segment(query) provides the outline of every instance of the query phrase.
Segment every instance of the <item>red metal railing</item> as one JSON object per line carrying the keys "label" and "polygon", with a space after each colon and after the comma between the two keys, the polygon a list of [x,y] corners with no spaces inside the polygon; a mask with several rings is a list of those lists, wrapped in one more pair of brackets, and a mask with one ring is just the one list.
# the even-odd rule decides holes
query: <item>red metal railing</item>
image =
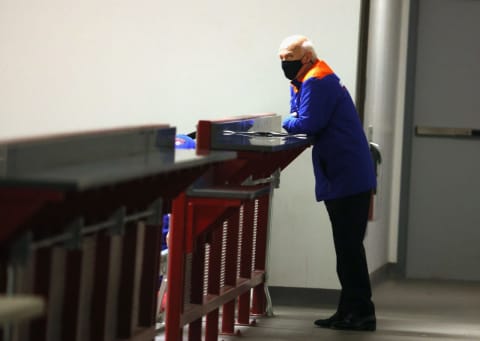
{"label": "red metal railing", "polygon": [[[207,170],[210,165],[201,165],[188,169],[155,175],[145,180],[131,181],[106,188],[65,195],[59,192],[11,188],[0,188],[0,204],[2,213],[6,213],[9,208],[13,218],[7,219],[9,236],[16,236],[18,231],[45,232],[45,237],[25,242],[22,252],[23,264],[11,263],[11,267],[19,270],[8,278],[7,266],[9,260],[7,251],[11,251],[18,242],[15,238],[0,240],[0,293],[7,291],[7,281],[15,282],[14,293],[39,295],[47,302],[44,316],[31,321],[22,322],[9,327],[9,340],[106,340],[152,340],[156,334],[156,292],[158,288],[158,274],[161,245],[161,222],[147,222],[150,218],[170,209],[172,198]],[[76,233],[57,223],[59,216],[71,221],[81,217],[83,222]],[[111,214],[118,208],[124,208],[123,215]],[[161,206],[155,207],[149,206],[156,202]],[[3,334],[0,328],[0,341]],[[157,202],[155,198],[164,198]]]}
{"label": "red metal railing", "polygon": [[[309,146],[307,142],[286,148],[271,149],[264,151],[258,149],[238,151],[236,159],[220,163],[213,168],[210,176],[211,182],[203,191],[183,193],[173,201],[169,241],[168,268],[168,281],[165,335],[166,341],[176,341],[183,340],[184,329],[188,326],[188,340],[217,340],[219,333],[228,334],[235,334],[235,325],[249,325],[251,316],[265,315],[267,300],[265,292],[265,279],[270,202],[273,187],[268,181],[273,174],[284,168]],[[199,121],[197,133],[197,153],[208,154],[211,144],[213,131],[212,123],[225,123],[229,120]],[[256,186],[244,186],[245,179],[251,179]],[[255,115],[243,117],[249,120],[268,115]]]}
{"label": "red metal railing", "polygon": [[188,325],[188,340],[200,340],[202,335],[202,320],[205,315],[205,340],[217,340],[219,332],[219,312],[222,308],[221,333],[233,334],[235,322],[235,306],[238,310],[236,324],[250,325],[250,314],[263,315],[265,311],[265,301],[264,282],[270,185],[263,188],[244,189],[240,190],[251,197],[246,199],[201,197],[183,194],[173,201],[173,206],[168,265],[168,288],[165,335],[167,340],[182,340],[183,326]]}

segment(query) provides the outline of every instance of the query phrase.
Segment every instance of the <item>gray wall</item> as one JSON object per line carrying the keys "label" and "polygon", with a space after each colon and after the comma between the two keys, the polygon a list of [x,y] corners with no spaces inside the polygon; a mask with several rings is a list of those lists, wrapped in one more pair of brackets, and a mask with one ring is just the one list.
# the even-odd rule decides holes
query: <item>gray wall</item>
{"label": "gray wall", "polygon": [[287,34],[300,33],[308,35],[317,43],[321,54],[332,62],[350,88],[355,89],[357,13],[360,0],[322,1],[305,0],[301,7],[312,9],[299,15],[299,4],[292,1],[258,0],[232,1],[210,0],[200,2],[191,0],[167,1],[138,0],[98,1],[41,0],[31,1],[1,0],[0,8],[0,137],[154,122],[173,123],[181,132],[192,131],[198,119],[254,112],[287,112],[288,92],[277,55],[278,45]]}

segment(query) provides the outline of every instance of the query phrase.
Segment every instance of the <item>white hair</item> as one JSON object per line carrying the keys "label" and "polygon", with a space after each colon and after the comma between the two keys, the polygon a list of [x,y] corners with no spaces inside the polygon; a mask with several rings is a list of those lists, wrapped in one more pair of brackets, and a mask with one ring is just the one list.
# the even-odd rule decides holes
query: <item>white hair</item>
{"label": "white hair", "polygon": [[306,39],[307,40],[304,40],[301,46],[304,51],[306,52],[310,52],[312,55],[312,62],[315,62],[318,58],[313,44],[310,40]]}
{"label": "white hair", "polygon": [[314,62],[318,59],[313,43],[306,37],[302,35],[293,35],[288,37],[283,40],[280,46],[280,48],[288,48],[293,45],[298,46],[300,46],[304,53],[305,52],[310,52],[312,56],[312,61]]}

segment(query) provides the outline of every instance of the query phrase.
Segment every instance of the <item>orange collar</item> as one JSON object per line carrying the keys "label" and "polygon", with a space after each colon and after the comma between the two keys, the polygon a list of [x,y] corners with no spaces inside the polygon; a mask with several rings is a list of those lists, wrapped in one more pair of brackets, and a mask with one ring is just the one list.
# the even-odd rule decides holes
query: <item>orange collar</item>
{"label": "orange collar", "polygon": [[312,77],[321,79],[322,78],[329,75],[334,73],[332,69],[323,61],[319,60],[317,60],[313,66],[304,76],[301,81],[302,83]]}
{"label": "orange collar", "polygon": [[[310,70],[304,75],[302,79],[294,83],[300,83],[299,85],[307,80],[311,78],[316,78],[320,79],[334,73],[332,69],[323,61],[321,60],[317,60]],[[294,87],[294,91],[297,92],[298,90],[298,86],[292,82],[292,86]]]}

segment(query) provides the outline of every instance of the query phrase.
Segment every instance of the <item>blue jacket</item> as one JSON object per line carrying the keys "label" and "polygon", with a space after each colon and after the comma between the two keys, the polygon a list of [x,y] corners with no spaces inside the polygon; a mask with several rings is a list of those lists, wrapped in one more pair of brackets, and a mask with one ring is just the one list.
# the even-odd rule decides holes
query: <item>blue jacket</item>
{"label": "blue jacket", "polygon": [[296,112],[298,117],[289,116],[283,122],[283,128],[292,134],[304,133],[315,137],[312,152],[312,159],[316,183],[315,188],[316,200],[320,201],[343,197],[374,189],[376,185],[376,178],[368,143],[354,104],[349,93],[326,63],[318,60],[301,80],[295,80],[291,82],[291,113]]}

